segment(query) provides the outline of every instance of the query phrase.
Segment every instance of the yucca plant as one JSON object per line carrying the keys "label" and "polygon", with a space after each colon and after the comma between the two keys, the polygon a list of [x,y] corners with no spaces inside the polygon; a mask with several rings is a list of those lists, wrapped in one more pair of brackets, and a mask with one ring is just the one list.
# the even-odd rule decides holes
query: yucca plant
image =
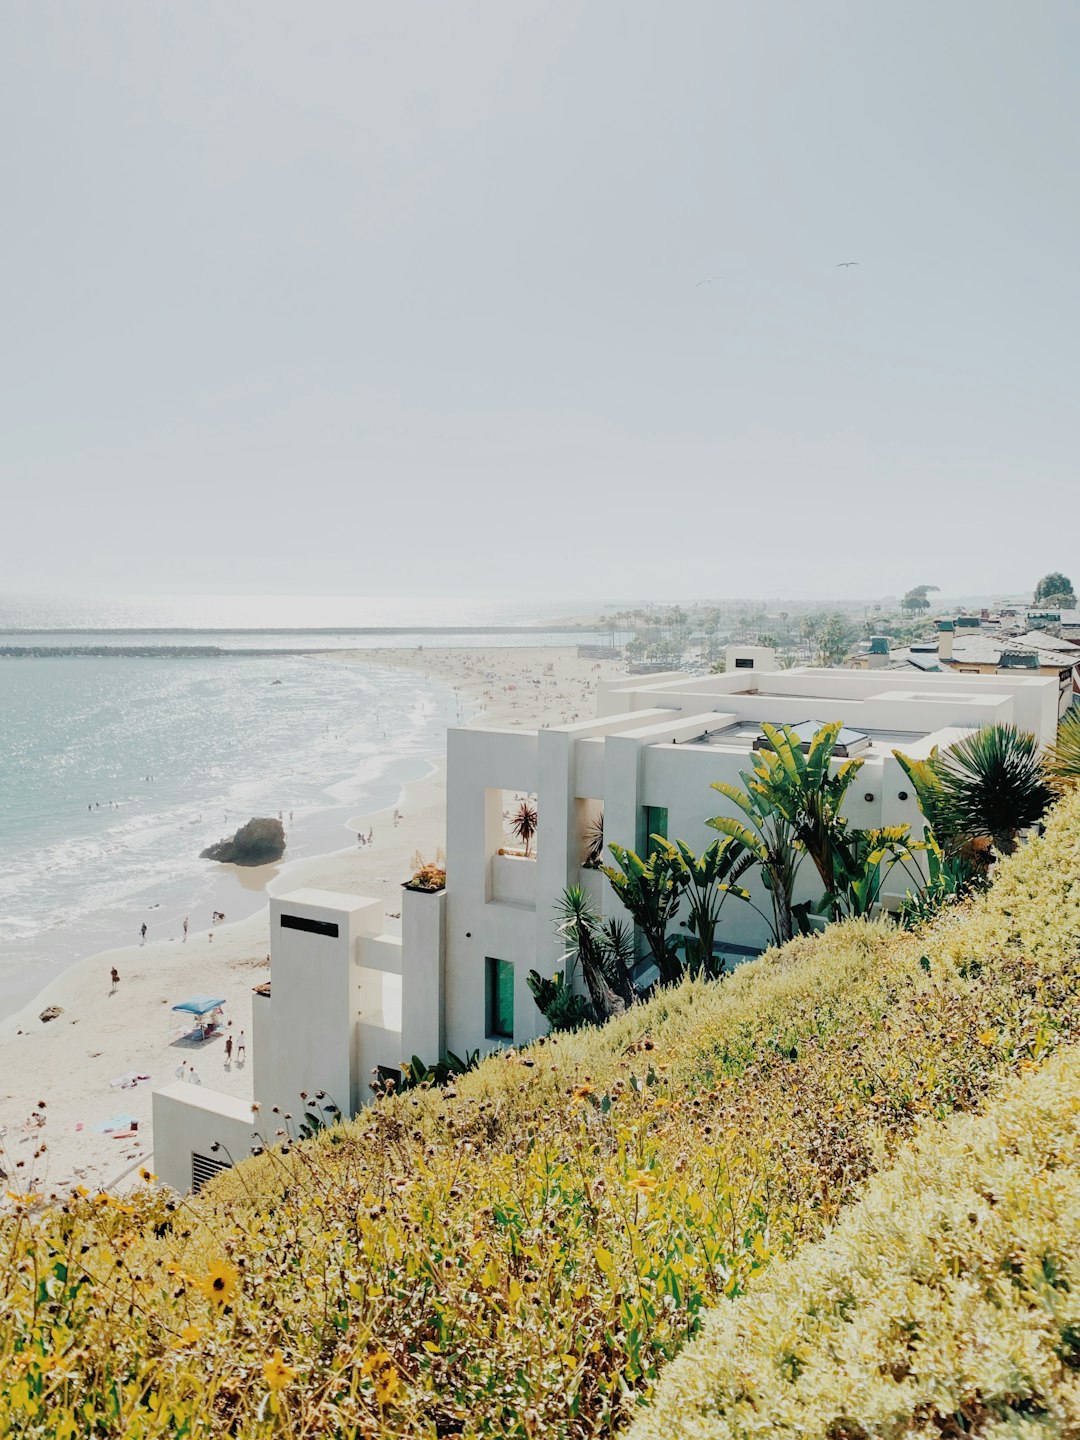
{"label": "yucca plant", "polygon": [[937,768],[941,780],[943,817],[950,833],[969,841],[988,836],[999,856],[1015,851],[1018,833],[1038,823],[1054,797],[1046,781],[1035,735],[1007,724],[986,725],[944,751],[938,757]]}
{"label": "yucca plant", "polygon": [[1050,747],[1045,756],[1045,768],[1048,781],[1055,789],[1062,789],[1080,781],[1080,710],[1071,707],[1059,722],[1056,743]]}
{"label": "yucca plant", "polygon": [[602,921],[592,908],[583,887],[571,884],[563,892],[555,908],[559,917],[558,932],[567,941],[566,960],[567,984],[571,981],[574,965],[579,966],[591,999],[594,1019],[599,1023],[623,1012],[639,998],[630,973],[633,959],[633,948],[628,932],[615,921]]}

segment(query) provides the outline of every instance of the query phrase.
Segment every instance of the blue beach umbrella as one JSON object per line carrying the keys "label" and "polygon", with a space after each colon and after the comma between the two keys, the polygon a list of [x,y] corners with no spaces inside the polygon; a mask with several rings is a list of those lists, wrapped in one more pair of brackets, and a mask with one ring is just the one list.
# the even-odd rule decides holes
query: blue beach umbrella
{"label": "blue beach umbrella", "polygon": [[217,1008],[225,1005],[226,1001],[222,998],[214,998],[202,996],[198,996],[190,998],[171,1007],[173,1011],[186,1012],[196,1016],[201,1016]]}

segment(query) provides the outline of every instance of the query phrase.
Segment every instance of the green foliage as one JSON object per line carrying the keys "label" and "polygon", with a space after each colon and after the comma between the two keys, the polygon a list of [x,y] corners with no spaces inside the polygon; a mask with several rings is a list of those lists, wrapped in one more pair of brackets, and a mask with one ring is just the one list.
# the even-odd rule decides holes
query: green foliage
{"label": "green foliage", "polygon": [[1072,582],[1062,572],[1050,572],[1039,580],[1034,593],[1034,605],[1054,603],[1060,600],[1064,603],[1064,608],[1073,608],[1076,602]]}
{"label": "green foliage", "polygon": [[1058,789],[1080,782],[1080,709],[1071,706],[1059,722],[1056,741],[1045,756],[1045,766],[1048,782]]}
{"label": "green foliage", "polygon": [[480,1050],[475,1049],[463,1058],[449,1051],[431,1066],[415,1055],[402,1066],[403,1079],[399,1090],[404,1091],[419,1087],[431,1088],[445,1086],[452,1080],[473,1070],[480,1064]]}
{"label": "green foliage", "polygon": [[800,855],[808,854],[822,881],[825,893],[815,909],[832,917],[869,915],[878,900],[884,880],[895,864],[908,864],[914,848],[906,826],[867,831],[850,827],[841,812],[844,800],[864,761],[858,758],[845,759],[833,770],[835,749],[841,721],[821,726],[805,752],[792,727],[762,726],[770,747],[754,752],[752,773],[740,772],[747,791],[718,782],[713,787],[735,802],[753,824],[752,832],[740,823],[719,816],[708,823],[726,834],[761,866],[767,887],[774,898],[775,936],[784,939],[781,927],[784,909],[793,917],[792,896]]}
{"label": "green foliage", "polygon": [[725,899],[733,893],[746,900],[750,896],[736,883],[754,863],[754,857],[730,837],[713,840],[699,856],[680,840],[668,847],[687,899],[689,918],[680,923],[689,933],[680,940],[688,973],[714,979],[723,977],[725,965],[714,955],[715,935]]}
{"label": "green foliage", "polygon": [[935,585],[919,585],[908,591],[901,600],[901,608],[910,613],[924,612],[930,608],[929,593],[940,589]]}
{"label": "green foliage", "polygon": [[568,944],[565,954],[567,983],[572,989],[573,972],[579,968],[591,1000],[593,1018],[598,1024],[623,1012],[639,998],[632,978],[633,948],[629,934],[615,922],[602,920],[593,910],[583,887],[572,885],[565,889],[556,907],[559,922],[558,930]]}
{"label": "green foliage", "polygon": [[684,873],[677,861],[677,853],[662,836],[651,836],[656,845],[645,861],[633,851],[613,843],[608,847],[616,866],[604,865],[600,867],[612,886],[615,893],[641,931],[663,984],[673,984],[682,976],[675,938],[667,933],[677,915],[684,886]]}
{"label": "green foliage", "polygon": [[1006,724],[986,725],[947,749],[937,758],[936,767],[941,784],[941,803],[946,833],[968,839],[989,838],[998,854],[1011,854],[1020,831],[1035,825],[1042,818],[1053,797],[1044,777],[1037,742],[1033,735]]}
{"label": "green foliage", "polygon": [[956,1117],[945,1127],[927,1126],[893,1167],[871,1183],[865,1196],[820,1244],[808,1247],[777,1267],[748,1297],[709,1313],[700,1338],[666,1369],[654,1401],[629,1432],[632,1440],[759,1440],[767,1416],[769,1432],[812,1440],[900,1435],[1071,1436],[1080,1432],[1080,1129],[1077,1124],[1080,1053],[1073,1045],[1043,1069],[1009,1086],[984,1117]]}
{"label": "green foliage", "polygon": [[584,997],[574,992],[571,985],[567,981],[565,971],[557,971],[552,978],[543,977],[533,968],[528,972],[527,981],[538,1008],[547,1020],[553,1031],[574,1031],[589,1023],[593,1018],[589,1003]]}

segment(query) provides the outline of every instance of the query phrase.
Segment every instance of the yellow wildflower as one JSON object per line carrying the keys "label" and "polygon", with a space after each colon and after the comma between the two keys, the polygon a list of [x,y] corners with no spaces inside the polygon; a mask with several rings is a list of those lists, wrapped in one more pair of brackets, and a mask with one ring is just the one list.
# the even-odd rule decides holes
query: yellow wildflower
{"label": "yellow wildflower", "polygon": [[143,1181],[149,1184],[157,1181],[157,1175],[149,1170],[147,1167],[141,1167],[139,1173]]}
{"label": "yellow wildflower", "polygon": [[239,1287],[239,1271],[225,1260],[213,1262],[205,1278],[199,1282],[199,1288],[208,1299],[217,1304],[222,1305],[228,1304],[237,1294]]}
{"label": "yellow wildflower", "polygon": [[978,1035],[977,1039],[981,1045],[988,1047],[994,1044],[995,1040],[995,1036],[993,1032],[989,1030],[984,1030]]}
{"label": "yellow wildflower", "polygon": [[272,1358],[264,1362],[263,1371],[266,1385],[272,1391],[278,1391],[283,1389],[296,1378],[297,1370],[285,1363],[280,1349],[276,1349]]}
{"label": "yellow wildflower", "polygon": [[199,1339],[202,1333],[202,1327],[190,1323],[181,1329],[179,1338],[182,1344],[187,1345],[192,1345]]}
{"label": "yellow wildflower", "polygon": [[574,1087],[572,1094],[573,1098],[580,1100],[587,1098],[593,1092],[595,1087],[588,1083],[582,1083]]}
{"label": "yellow wildflower", "polygon": [[386,1406],[391,1403],[400,1385],[400,1378],[396,1367],[391,1363],[387,1363],[378,1371],[375,1382],[375,1397],[380,1406]]}
{"label": "yellow wildflower", "polygon": [[628,1181],[628,1188],[636,1193],[648,1196],[652,1194],[657,1187],[658,1182],[654,1175],[648,1170],[636,1170]]}

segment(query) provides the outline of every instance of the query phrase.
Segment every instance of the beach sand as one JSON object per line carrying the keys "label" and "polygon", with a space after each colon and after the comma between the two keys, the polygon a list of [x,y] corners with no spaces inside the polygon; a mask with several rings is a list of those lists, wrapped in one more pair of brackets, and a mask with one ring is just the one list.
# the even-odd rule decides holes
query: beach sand
{"label": "beach sand", "polygon": [[[251,1096],[250,1057],[225,1065],[223,1037],[200,1043],[187,1039],[184,1018],[170,1006],[192,995],[222,997],[234,1036],[251,1034],[252,988],[268,977],[269,927],[266,907],[248,920],[210,928],[205,917],[192,916],[187,940],[182,939],[180,915],[170,938],[100,953],[68,968],[28,1005],[0,1025],[0,1168],[8,1173],[8,1188],[59,1194],[75,1185],[122,1190],[138,1183],[138,1172],[152,1157],[151,1098],[153,1089],[172,1082],[185,1061],[194,1066],[201,1083],[241,1098]],[[335,653],[333,659],[405,667],[443,682],[460,693],[464,710],[480,707],[470,723],[530,727],[592,716],[596,680],[621,668],[615,661],[580,659],[572,648],[496,648],[353,651]],[[395,827],[392,810],[352,816],[342,850],[243,872],[243,884],[275,895],[306,885],[371,896],[386,903],[389,932],[396,928],[401,884],[412,874],[414,853],[432,860],[445,841],[445,779],[442,756],[436,756],[429,776],[406,787],[398,804],[402,819]],[[115,1140],[100,1127],[124,1116],[137,1121],[136,1134]],[[109,1084],[129,1071],[149,1077],[130,1088]],[[374,844],[359,848],[356,833],[374,831]],[[42,1023],[40,1013],[55,1004],[63,1013]],[[109,977],[114,965],[121,979],[114,988]]]}

